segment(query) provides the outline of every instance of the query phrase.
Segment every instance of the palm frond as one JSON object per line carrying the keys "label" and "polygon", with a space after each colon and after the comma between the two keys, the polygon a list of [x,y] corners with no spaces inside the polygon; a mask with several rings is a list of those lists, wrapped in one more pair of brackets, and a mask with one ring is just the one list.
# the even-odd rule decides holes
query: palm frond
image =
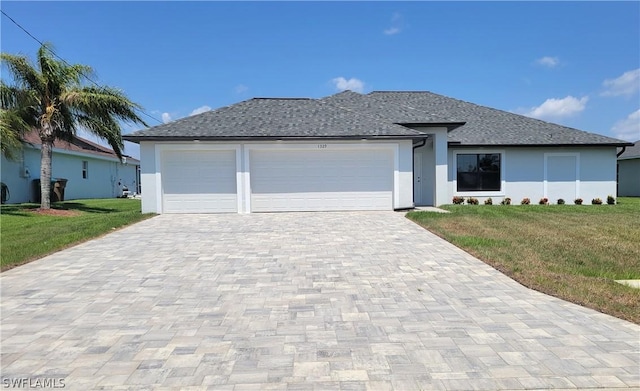
{"label": "palm frond", "polygon": [[7,67],[15,80],[16,84],[25,89],[35,90],[44,94],[45,84],[44,80],[39,72],[31,63],[27,57],[23,56],[7,54],[8,53],[0,53],[0,59]]}
{"label": "palm frond", "polygon": [[79,125],[87,130],[91,133],[107,141],[119,158],[122,158],[122,150],[124,147],[119,123],[111,117],[107,115],[100,116],[76,115]]}
{"label": "palm frond", "polygon": [[79,112],[91,115],[95,115],[108,114],[118,120],[134,123],[139,123],[145,126],[148,126],[136,112],[136,110],[141,110],[141,106],[133,102],[123,93],[116,89],[108,87],[96,87],[90,86],[69,90],[60,97],[63,102]]}
{"label": "palm frond", "polygon": [[0,146],[1,152],[7,159],[16,160],[18,151],[22,148],[21,136],[25,133],[31,130],[30,125],[22,119],[18,112],[11,110],[0,109]]}

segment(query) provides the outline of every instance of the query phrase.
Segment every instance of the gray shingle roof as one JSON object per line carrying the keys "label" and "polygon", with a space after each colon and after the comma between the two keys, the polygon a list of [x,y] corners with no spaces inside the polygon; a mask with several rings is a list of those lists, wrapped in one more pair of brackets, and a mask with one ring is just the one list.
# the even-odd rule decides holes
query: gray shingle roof
{"label": "gray shingle roof", "polygon": [[512,113],[458,100],[429,92],[374,92],[369,95],[382,100],[390,104],[408,106],[418,111],[422,111],[457,120],[467,122],[464,126],[452,130],[449,134],[449,142],[459,143],[463,145],[589,145],[598,144],[617,145],[626,143],[620,140],[551,123]]}
{"label": "gray shingle roof", "polygon": [[620,159],[629,159],[640,158],[640,140],[639,140],[635,142],[633,146],[627,146],[623,154],[622,154],[617,158]]}
{"label": "gray shingle roof", "polygon": [[376,137],[380,138],[391,137],[415,137],[423,134],[418,131],[378,118],[356,113],[315,99],[286,99],[254,98],[230,106],[188,117],[169,123],[133,133],[125,138],[130,139],[156,138],[160,139],[199,138],[204,139],[287,138],[311,138]]}
{"label": "gray shingle roof", "polygon": [[350,91],[346,91],[320,99],[294,99],[256,98],[133,133],[124,137],[128,141],[199,139],[226,140],[261,139],[362,138],[422,138],[425,134],[417,125],[447,126],[450,130],[448,142],[463,145],[608,145],[622,146],[630,144],[620,140],[559,125],[447,97],[429,92],[374,92],[364,95]]}

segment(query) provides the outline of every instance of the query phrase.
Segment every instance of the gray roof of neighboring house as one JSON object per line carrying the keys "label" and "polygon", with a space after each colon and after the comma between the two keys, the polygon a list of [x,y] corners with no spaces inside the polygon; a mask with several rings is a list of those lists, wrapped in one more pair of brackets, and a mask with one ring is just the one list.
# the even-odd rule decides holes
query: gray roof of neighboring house
{"label": "gray roof of neighboring house", "polygon": [[449,130],[449,142],[461,145],[510,145],[517,146],[550,145],[604,145],[621,146],[630,144],[620,140],[559,125],[508,112],[474,104],[428,92],[373,92],[365,95],[349,91],[345,91],[322,99],[293,99],[255,98],[232,105],[133,133],[123,138],[131,141],[158,140],[202,139],[223,140],[297,138],[422,138],[427,134],[421,130],[423,126],[446,126]]}
{"label": "gray roof of neighboring house", "polygon": [[[640,158],[640,139],[633,144],[633,146],[627,146],[622,154],[617,158],[621,160],[627,159],[631,159]],[[623,149],[619,149],[620,152]]]}

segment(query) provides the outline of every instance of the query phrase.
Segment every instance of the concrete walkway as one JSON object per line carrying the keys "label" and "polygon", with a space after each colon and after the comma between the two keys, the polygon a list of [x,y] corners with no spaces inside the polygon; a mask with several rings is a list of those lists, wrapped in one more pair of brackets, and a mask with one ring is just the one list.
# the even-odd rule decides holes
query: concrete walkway
{"label": "concrete walkway", "polygon": [[23,377],[38,381],[61,378],[66,389],[354,390],[458,390],[616,388],[640,387],[640,327],[524,288],[473,257],[443,241],[394,212],[304,213],[235,215],[163,215],[1,274],[2,386]]}

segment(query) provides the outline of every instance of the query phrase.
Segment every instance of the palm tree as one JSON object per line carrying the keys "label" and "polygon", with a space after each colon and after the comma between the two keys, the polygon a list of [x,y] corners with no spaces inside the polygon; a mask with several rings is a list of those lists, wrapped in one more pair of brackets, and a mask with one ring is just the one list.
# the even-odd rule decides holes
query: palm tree
{"label": "palm tree", "polygon": [[90,86],[83,84],[83,78],[92,75],[92,69],[88,66],[76,64],[72,65],[54,58],[51,44],[45,43],[37,51],[37,68],[24,56],[1,53],[0,59],[7,67],[15,85],[7,85],[3,79],[0,83],[0,128],[2,139],[2,152],[5,153],[5,142],[9,142],[6,146],[8,153],[24,131],[34,129],[38,131],[42,143],[40,180],[41,190],[41,209],[50,209],[50,186],[52,167],[52,151],[54,140],[59,139],[70,141],[80,127],[107,141],[117,155],[121,159],[123,144],[121,133],[120,121],[148,125],[135,113],[142,107],[127,98],[121,91],[110,87]]}

